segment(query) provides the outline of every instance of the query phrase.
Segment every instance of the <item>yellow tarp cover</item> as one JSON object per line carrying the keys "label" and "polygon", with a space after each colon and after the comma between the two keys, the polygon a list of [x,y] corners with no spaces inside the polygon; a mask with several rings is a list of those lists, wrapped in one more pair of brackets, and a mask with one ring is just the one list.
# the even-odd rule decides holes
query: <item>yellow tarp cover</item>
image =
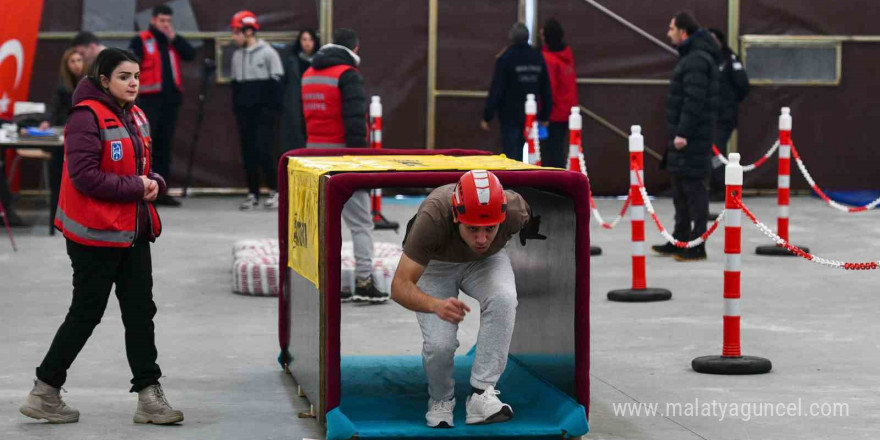
{"label": "yellow tarp cover", "polygon": [[469,170],[479,169],[496,170],[535,170],[544,168],[509,159],[502,155],[494,156],[481,155],[477,156],[378,155],[374,156],[290,157],[288,161],[288,195],[289,199],[288,226],[288,266],[319,288],[319,267],[321,242],[319,235],[319,180],[322,175],[333,172],[416,171]]}

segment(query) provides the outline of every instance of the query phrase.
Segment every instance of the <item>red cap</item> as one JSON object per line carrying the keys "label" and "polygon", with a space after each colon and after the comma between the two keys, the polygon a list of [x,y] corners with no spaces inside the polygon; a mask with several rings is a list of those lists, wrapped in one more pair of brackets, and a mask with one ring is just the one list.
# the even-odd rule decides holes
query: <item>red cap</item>
{"label": "red cap", "polygon": [[243,10],[234,14],[231,20],[230,25],[231,29],[240,29],[246,26],[250,27],[256,30],[260,29],[257,19],[256,15],[252,12],[247,10]]}
{"label": "red cap", "polygon": [[485,170],[473,170],[462,175],[453,192],[452,199],[454,217],[461,223],[471,226],[491,226],[501,224],[506,218],[507,198],[503,188],[498,179],[493,173]]}

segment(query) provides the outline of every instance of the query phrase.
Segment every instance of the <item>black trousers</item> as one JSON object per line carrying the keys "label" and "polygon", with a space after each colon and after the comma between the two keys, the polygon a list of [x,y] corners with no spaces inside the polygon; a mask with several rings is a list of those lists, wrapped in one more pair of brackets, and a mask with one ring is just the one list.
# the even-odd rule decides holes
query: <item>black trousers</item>
{"label": "black trousers", "polygon": [[152,171],[157,173],[170,183],[170,174],[172,155],[171,150],[179,112],[180,100],[167,97],[161,94],[141,95],[138,100],[138,105],[144,112],[149,120],[152,143]]}
{"label": "black trousers", "polygon": [[162,372],[157,364],[157,351],[155,343],[153,318],[157,310],[152,297],[152,279],[150,246],[148,241],[138,242],[134,247],[117,248],[86,246],[67,240],[67,250],[73,269],[73,298],[67,316],[55,335],[49,350],[40,366],[35,370],[38,379],[54,387],[60,387],[65,383],[68,370],[103,316],[114,283],[125,329],[126,354],[133,377],[131,391],[136,392],[151,385],[157,384]]}
{"label": "black trousers", "polygon": [[511,123],[502,121],[500,125],[502,138],[502,151],[508,158],[519,161],[523,161],[523,146],[525,142],[524,133],[524,123]]}
{"label": "black trousers", "polygon": [[568,122],[551,122],[548,126],[548,137],[541,144],[541,156],[542,166],[548,167],[567,168],[568,139],[569,135]]}
{"label": "black trousers", "polygon": [[277,171],[273,155],[274,121],[275,117],[268,109],[260,107],[246,108],[236,108],[235,114],[238,125],[243,160],[249,193],[259,197],[260,179],[260,169],[262,169],[267,186],[273,191],[277,190]]}
{"label": "black trousers", "polygon": [[675,223],[673,235],[677,240],[688,241],[697,238],[706,232],[709,206],[708,185],[706,178],[694,178],[685,176],[679,173],[670,173],[673,193],[673,199],[675,210]]}

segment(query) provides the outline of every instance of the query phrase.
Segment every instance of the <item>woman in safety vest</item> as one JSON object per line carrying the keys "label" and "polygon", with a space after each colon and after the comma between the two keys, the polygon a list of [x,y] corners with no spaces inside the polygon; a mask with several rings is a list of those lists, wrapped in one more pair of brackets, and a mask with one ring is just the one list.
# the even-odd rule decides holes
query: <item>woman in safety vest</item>
{"label": "woman in safety vest", "polygon": [[150,244],[161,232],[160,219],[152,203],[166,189],[163,177],[151,172],[149,124],[143,112],[133,104],[138,93],[140,69],[136,57],[130,52],[110,47],[99,54],[87,77],[79,81],[73,96],[73,107],[65,128],[64,167],[55,226],[65,235],[67,251],[73,266],[73,298],[69,311],[41,365],[36,370],[35,385],[20,411],[28,417],[47,420],[51,423],[70,423],[79,421],[79,412],[63,403],[59,392],[66,379],[67,371],[101,319],[114,283],[125,329],[126,352],[133,376],[131,392],[138,392],[138,403],[134,418],[135,423],[169,424],[183,421],[183,414],[168,404],[158,380],[161,376],[155,344],[153,318],[157,310],[152,298],[152,274]]}

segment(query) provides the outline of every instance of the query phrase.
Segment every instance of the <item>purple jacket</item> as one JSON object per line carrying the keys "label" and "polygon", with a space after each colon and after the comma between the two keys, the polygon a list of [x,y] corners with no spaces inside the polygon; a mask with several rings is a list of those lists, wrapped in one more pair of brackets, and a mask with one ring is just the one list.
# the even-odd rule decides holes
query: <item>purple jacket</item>
{"label": "purple jacket", "polygon": [[[96,117],[90,109],[82,107],[73,107],[65,128],[65,165],[72,183],[77,190],[87,196],[98,199],[122,202],[138,201],[143,204],[141,210],[141,224],[149,224],[149,216],[143,199],[144,187],[141,177],[133,175],[119,175],[102,171],[100,167],[103,146]],[[104,92],[86,77],[78,83],[73,95],[73,105],[75,106],[85,100],[95,100],[102,103],[119,117],[128,132],[132,135],[131,139],[139,155],[143,154],[143,146],[139,137],[134,135],[138,131],[130,110],[131,104],[123,108],[108,94]],[[158,182],[160,194],[164,194],[167,189],[163,177],[151,171],[147,177]],[[141,233],[148,232],[150,228],[141,228]]]}

